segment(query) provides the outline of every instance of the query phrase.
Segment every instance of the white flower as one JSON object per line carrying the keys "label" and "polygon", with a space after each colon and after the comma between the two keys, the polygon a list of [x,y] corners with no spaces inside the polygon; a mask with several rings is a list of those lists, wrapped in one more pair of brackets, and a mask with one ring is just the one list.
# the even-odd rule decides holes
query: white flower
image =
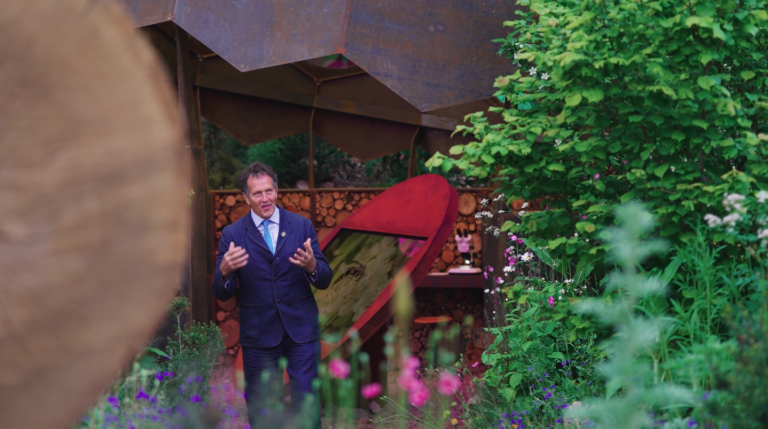
{"label": "white flower", "polygon": [[757,199],[759,203],[764,203],[767,199],[768,201],[768,192],[764,191],[766,190],[760,190],[756,195]]}
{"label": "white flower", "polygon": [[548,80],[549,78],[549,77],[548,73],[543,73],[541,76],[542,79],[544,80]]}
{"label": "white flower", "polygon": [[513,267],[511,266],[506,266],[502,268],[505,273],[511,273],[513,271]]}
{"label": "white flower", "polygon": [[518,212],[518,216],[522,216],[521,217],[526,214],[525,210],[521,210]]}
{"label": "white flower", "polygon": [[673,173],[675,171],[675,167],[673,166],[671,166],[670,169]]}
{"label": "white flower", "polygon": [[518,59],[518,55],[516,52],[514,55],[514,59],[517,60]]}
{"label": "white flower", "polygon": [[504,198],[504,194],[502,193],[500,194],[492,200],[495,202],[500,200]]}
{"label": "white flower", "polygon": [[484,292],[487,293],[491,290],[488,289],[485,289]]}
{"label": "white flower", "polygon": [[572,283],[573,281],[573,279],[565,279],[563,283],[565,284]]}
{"label": "white flower", "polygon": [[521,208],[523,209],[527,208],[529,204],[528,202],[524,202]]}
{"label": "white flower", "polygon": [[481,207],[484,207],[488,205],[489,201],[488,199],[482,199],[480,203]]}
{"label": "white flower", "polygon": [[521,257],[520,259],[524,262],[530,261],[533,257],[533,254],[529,252],[525,252]]}
{"label": "white flower", "polygon": [[562,294],[566,293],[565,292],[565,290],[564,289],[560,289],[559,293]]}
{"label": "white flower", "polygon": [[759,230],[757,236],[758,239],[768,238],[768,229],[762,229],[764,230]]}
{"label": "white flower", "polygon": [[531,67],[528,72],[529,74],[530,75],[535,76],[537,73],[537,69],[535,67]]}
{"label": "white flower", "polygon": [[562,140],[560,139],[555,139],[555,144],[554,146],[556,147],[560,145],[561,143],[562,145]]}
{"label": "white flower", "polygon": [[710,228],[714,227],[721,224],[723,220],[719,218],[719,217],[712,214],[705,214],[704,219],[707,223]]}
{"label": "white flower", "polygon": [[728,215],[724,217],[723,216],[722,222],[732,227],[740,220],[741,220],[741,217],[739,213],[732,213]]}
{"label": "white flower", "polygon": [[574,237],[578,237],[579,236],[578,233],[574,233]]}
{"label": "white flower", "polygon": [[723,200],[723,204],[725,208],[729,211],[735,210],[740,213],[745,213],[745,209],[741,203],[745,199],[745,195],[734,193],[732,194],[726,194]]}

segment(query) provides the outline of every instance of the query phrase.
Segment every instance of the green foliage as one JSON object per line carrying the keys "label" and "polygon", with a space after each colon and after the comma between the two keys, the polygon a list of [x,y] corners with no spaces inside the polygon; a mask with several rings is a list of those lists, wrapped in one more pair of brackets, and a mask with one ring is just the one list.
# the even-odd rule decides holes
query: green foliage
{"label": "green foliage", "polygon": [[595,234],[605,226],[612,225],[614,206],[630,200],[640,200],[658,220],[656,232],[676,245],[693,235],[688,222],[719,202],[721,194],[768,187],[766,110],[768,106],[765,85],[768,78],[768,14],[765,1],[682,1],[528,0],[517,3],[531,10],[519,12],[518,20],[505,23],[512,29],[501,50],[512,60],[518,71],[496,80],[497,97],[507,102],[507,107],[489,109],[503,117],[503,122],[493,126],[482,112],[466,116],[470,124],[457,127],[457,132],[471,133],[478,141],[451,149],[457,160],[436,154],[427,165],[433,167],[463,169],[468,175],[482,178],[494,174],[502,192],[510,199],[544,197],[548,210],[524,215],[522,223],[506,225],[510,232],[522,231],[540,246],[557,239],[567,239],[551,251],[554,258],[572,255],[578,260],[593,259],[601,272],[606,244]]}
{"label": "green foliage", "polygon": [[544,396],[547,392],[541,390],[542,384],[558,386],[558,391],[567,401],[592,396],[600,392],[600,377],[594,372],[594,364],[602,359],[600,351],[595,348],[594,340],[596,336],[591,318],[571,313],[569,299],[575,300],[586,286],[570,287],[571,283],[545,281],[537,277],[517,277],[514,284],[501,290],[505,300],[505,321],[502,327],[487,329],[496,339],[483,356],[484,363],[491,365],[484,377],[489,386],[495,387],[509,402],[518,397],[525,397],[531,402]]}
{"label": "green foliage", "polygon": [[[764,294],[751,307],[742,307],[733,317],[733,327],[734,339],[728,350],[731,354],[732,364],[725,366],[721,365],[714,359],[712,352],[706,355],[711,375],[716,381],[717,390],[708,396],[705,408],[708,412],[704,415],[708,420],[725,424],[729,427],[751,429],[768,427],[768,408],[765,401],[768,396],[768,295]],[[765,279],[754,279],[759,283],[759,287],[765,291]]]}
{"label": "green foliage", "polygon": [[168,306],[168,311],[176,320],[176,338],[168,338],[168,344],[165,351],[149,346],[137,357],[130,369],[116,379],[103,395],[99,402],[84,417],[78,425],[83,428],[107,428],[142,427],[153,428],[176,427],[199,427],[214,416],[210,413],[219,413],[206,408],[210,395],[208,384],[217,359],[225,350],[220,330],[215,324],[193,322],[189,327],[182,327],[181,317],[191,303],[186,297],[176,297]]}
{"label": "green foliage", "polygon": [[[609,258],[622,269],[613,274],[607,283],[607,291],[612,293],[612,300],[587,299],[577,305],[577,310],[589,314],[593,314],[605,323],[615,327],[616,335],[607,342],[611,357],[598,367],[607,379],[605,399],[594,399],[586,401],[585,407],[573,408],[566,412],[567,416],[578,419],[586,418],[594,422],[598,428],[648,428],[656,425],[653,420],[654,413],[666,413],[682,417],[697,402],[691,390],[679,385],[660,383],[653,367],[641,356],[648,356],[656,347],[660,332],[664,329],[664,322],[658,318],[641,316],[635,311],[639,300],[663,294],[665,286],[660,276],[647,276],[638,272],[637,267],[651,255],[662,251],[665,246],[663,242],[652,240],[641,241],[640,237],[652,227],[653,217],[636,204],[619,207],[616,213],[622,227],[603,230],[602,237],[613,245]],[[665,426],[669,427],[682,426],[679,418]]]}

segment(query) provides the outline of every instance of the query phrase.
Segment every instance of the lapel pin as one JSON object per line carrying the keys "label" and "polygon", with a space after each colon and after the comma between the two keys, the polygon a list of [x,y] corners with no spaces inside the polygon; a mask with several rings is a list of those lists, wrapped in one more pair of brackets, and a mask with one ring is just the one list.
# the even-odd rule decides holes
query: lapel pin
{"label": "lapel pin", "polygon": [[285,237],[286,233],[284,231],[281,233],[281,237]]}

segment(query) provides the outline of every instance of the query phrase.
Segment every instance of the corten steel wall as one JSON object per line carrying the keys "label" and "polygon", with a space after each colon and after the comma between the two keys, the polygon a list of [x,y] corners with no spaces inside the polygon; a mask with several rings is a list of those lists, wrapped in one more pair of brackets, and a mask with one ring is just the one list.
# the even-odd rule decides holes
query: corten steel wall
{"label": "corten steel wall", "polygon": [[[287,210],[297,213],[313,221],[320,241],[348,216],[386,189],[379,188],[337,189],[285,190],[278,193],[278,204]],[[455,228],[466,229],[472,234],[473,252],[477,254],[473,264],[479,268],[482,264],[482,227],[481,219],[476,219],[475,214],[481,210],[479,201],[491,194],[492,188],[464,188],[459,190],[460,206]],[[235,190],[227,191],[212,191],[213,224],[214,242],[212,258],[215,262],[216,252],[223,228],[249,213],[249,208],[243,199],[242,192]],[[227,336],[225,343],[227,350],[226,364],[229,365],[233,362],[239,348],[239,308],[236,297],[224,302],[215,300],[214,310],[216,322]],[[430,272],[444,272],[459,264],[459,254],[455,244],[454,231],[445,244],[440,257],[434,262]]]}

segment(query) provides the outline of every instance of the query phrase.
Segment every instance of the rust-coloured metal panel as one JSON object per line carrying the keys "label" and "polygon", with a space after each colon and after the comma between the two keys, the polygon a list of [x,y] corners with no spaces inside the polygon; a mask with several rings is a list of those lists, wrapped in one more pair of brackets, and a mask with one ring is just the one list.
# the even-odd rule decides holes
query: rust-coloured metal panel
{"label": "rust-coloured metal panel", "polygon": [[199,71],[197,85],[204,87],[279,101],[307,106],[312,106],[314,102],[315,84],[311,78],[299,70],[289,65],[277,66],[244,73],[240,72],[222,58],[210,58],[202,61]]}
{"label": "rust-coloured metal panel", "polygon": [[345,55],[356,64],[378,79],[421,111],[428,111],[490,97],[494,91],[492,85],[495,77],[511,73],[511,61],[497,55],[498,47],[490,40],[505,37],[508,31],[502,27],[503,21],[515,18],[516,4],[509,0],[446,0],[438,3],[431,0],[353,0],[351,4],[344,44]]}
{"label": "rust-coloured metal panel", "polygon": [[364,162],[410,148],[411,140],[416,130],[416,126],[323,110],[317,110],[314,119],[313,132],[324,140]]}
{"label": "rust-coloured metal panel", "polygon": [[428,152],[433,154],[439,151],[444,155],[448,155],[449,150],[453,145],[465,144],[474,140],[474,138],[471,134],[464,138],[461,134],[457,134],[451,137],[452,132],[443,130],[424,128],[419,132],[419,144]]}
{"label": "rust-coloured metal panel", "polygon": [[131,16],[138,27],[146,26],[172,20],[176,0],[120,0]]}
{"label": "rust-coloured metal panel", "polygon": [[380,106],[420,115],[421,112],[397,94],[369,74],[361,74],[363,75],[352,76],[325,82],[320,85],[318,95],[339,100],[349,101],[364,104]]}
{"label": "rust-coloured metal panel", "polygon": [[174,21],[203,43],[241,71],[254,70],[333,54],[343,28],[343,17],[347,1],[340,0],[178,0]]}
{"label": "rust-coloured metal panel", "polygon": [[291,135],[309,131],[311,108],[291,104],[245,96],[222,91],[200,88],[201,113],[204,118],[245,144],[251,145]]}
{"label": "rust-coloured metal panel", "polygon": [[300,69],[318,80],[323,80],[334,79],[346,76],[349,76],[366,73],[361,68],[355,65],[347,68],[337,68],[339,69],[321,67],[308,61],[302,61],[293,63],[294,66]]}
{"label": "rust-coloured metal panel", "polygon": [[[255,70],[295,62],[303,62],[297,66],[318,80],[354,74],[357,67],[366,71],[422,112],[430,111],[490,97],[493,92],[492,83],[495,78],[511,72],[511,62],[495,54],[499,48],[490,41],[505,36],[507,32],[502,26],[504,20],[515,19],[516,4],[509,0],[447,0],[438,4],[431,0],[257,0],[122,0],[133,14],[140,26],[171,20],[186,30],[200,43],[190,45],[199,55],[208,56],[208,48],[241,71]],[[341,52],[356,65],[346,69],[324,71],[303,61]]]}

